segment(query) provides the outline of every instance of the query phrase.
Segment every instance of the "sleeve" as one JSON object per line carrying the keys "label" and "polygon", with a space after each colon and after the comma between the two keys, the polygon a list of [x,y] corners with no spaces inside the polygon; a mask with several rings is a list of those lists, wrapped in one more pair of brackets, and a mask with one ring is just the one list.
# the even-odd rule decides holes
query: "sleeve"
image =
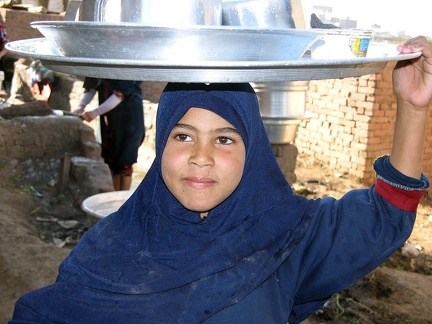
{"label": "sleeve", "polygon": [[97,90],[96,89],[100,86],[101,82],[101,79],[96,78],[86,77],[84,80],[83,87],[85,90],[85,92],[87,92],[91,89]]}
{"label": "sleeve", "polygon": [[81,109],[85,107],[91,102],[93,98],[96,93],[96,90],[94,89],[90,89],[85,91],[81,99],[79,106]]}
{"label": "sleeve", "polygon": [[117,96],[116,94],[112,94],[111,96],[95,109],[92,111],[90,112],[92,113],[94,117],[99,116],[108,112],[115,108],[115,107],[119,105],[122,100],[122,99]]}
{"label": "sleeve", "polygon": [[375,186],[375,191],[382,197],[395,206],[403,210],[411,212],[415,212],[420,200],[424,196],[425,191],[430,185],[428,180],[423,174],[420,180],[408,177],[401,173],[391,165],[389,156],[384,156],[375,160],[374,167],[377,179]]}
{"label": "sleeve", "polygon": [[[429,182],[423,175],[421,180],[406,177],[390,165],[388,156],[382,156],[375,161],[374,166],[377,176],[377,184],[367,189],[352,190],[339,200],[328,198],[315,201],[316,206],[312,223],[305,237],[291,256],[297,262],[290,262],[289,271],[293,274],[297,274],[295,286],[296,291],[293,310],[297,310],[296,319],[303,319],[313,313],[301,313],[307,309],[314,309],[313,305],[348,287],[357,280],[370,272],[381,264],[408,239],[411,233],[415,219],[415,210],[423,192],[429,186]],[[397,192],[397,199],[391,196]]]}
{"label": "sleeve", "polygon": [[125,96],[126,97],[134,94],[136,90],[135,87],[135,85],[136,81],[120,80],[112,80],[113,84],[113,90],[119,92]]}

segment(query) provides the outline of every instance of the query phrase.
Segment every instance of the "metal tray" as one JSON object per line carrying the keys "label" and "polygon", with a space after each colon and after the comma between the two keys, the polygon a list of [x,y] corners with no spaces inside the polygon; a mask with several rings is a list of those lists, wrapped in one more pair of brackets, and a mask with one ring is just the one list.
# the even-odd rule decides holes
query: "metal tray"
{"label": "metal tray", "polygon": [[158,60],[169,61],[173,63],[216,61],[256,61],[293,60],[301,58],[307,49],[320,37],[321,33],[305,30],[298,30],[290,28],[279,29],[259,28],[252,28],[236,26],[192,26],[180,28],[148,26],[129,23],[116,24],[112,23],[89,22],[39,21],[32,22],[31,26],[38,29],[63,55],[71,57],[81,57],[105,59]]}
{"label": "metal tray", "polygon": [[6,46],[9,52],[20,57],[28,57],[40,60],[45,67],[56,71],[74,75],[113,79],[173,82],[268,82],[315,80],[354,77],[377,73],[383,69],[388,62],[406,60],[421,56],[420,52],[409,54],[397,54],[396,45],[375,43],[370,44],[367,58],[352,58],[344,60],[312,60],[307,55],[298,60],[276,61],[219,61],[179,62],[173,63],[168,61],[160,60],[134,60],[76,57],[66,57],[45,38],[32,39],[9,42]]}

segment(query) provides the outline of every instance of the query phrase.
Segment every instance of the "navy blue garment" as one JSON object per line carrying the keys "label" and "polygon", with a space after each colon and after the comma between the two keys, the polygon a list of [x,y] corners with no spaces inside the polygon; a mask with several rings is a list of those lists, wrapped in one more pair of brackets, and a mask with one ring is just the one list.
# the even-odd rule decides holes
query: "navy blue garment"
{"label": "navy blue garment", "polygon": [[[402,211],[379,196],[372,188],[352,191],[339,200],[330,198],[311,200],[294,195],[278,166],[263,126],[255,93],[249,84],[168,84],[162,95],[158,110],[156,132],[156,158],[145,178],[130,199],[115,213],[98,222],[82,239],[60,266],[58,278],[53,285],[28,293],[19,299],[11,323],[198,323],[298,323],[319,308],[332,294],[345,288],[380,264],[407,239],[412,229],[416,214]],[[223,202],[210,211],[207,218],[201,219],[198,213],[185,209],[166,188],[161,175],[161,157],[168,137],[172,129],[190,107],[200,107],[216,113],[232,124],[240,132],[246,147],[246,159],[243,177],[235,191]],[[378,174],[392,182],[396,174],[384,157],[376,162]],[[419,181],[405,177],[398,177],[408,186],[421,189],[428,185],[427,180]]]}

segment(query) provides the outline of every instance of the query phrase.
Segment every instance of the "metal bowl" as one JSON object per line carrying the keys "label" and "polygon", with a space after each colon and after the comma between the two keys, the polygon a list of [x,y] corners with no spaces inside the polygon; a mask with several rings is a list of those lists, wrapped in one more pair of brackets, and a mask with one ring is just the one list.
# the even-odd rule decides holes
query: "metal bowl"
{"label": "metal bowl", "polygon": [[255,29],[244,27],[222,26],[193,26],[185,28],[178,28],[147,26],[132,24],[118,24],[91,22],[72,22],[46,21],[44,22],[32,22],[31,26],[38,29],[64,56],[71,57],[130,60],[143,60],[168,61],[174,64],[181,64],[214,61],[283,61],[299,59],[317,38],[317,34],[312,31],[289,29]]}

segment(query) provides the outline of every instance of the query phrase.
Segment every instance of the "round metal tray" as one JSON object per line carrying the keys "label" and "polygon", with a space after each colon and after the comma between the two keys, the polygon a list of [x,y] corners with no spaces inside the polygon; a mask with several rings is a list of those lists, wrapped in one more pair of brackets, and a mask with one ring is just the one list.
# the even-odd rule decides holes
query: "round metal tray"
{"label": "round metal tray", "polygon": [[39,59],[46,68],[56,71],[74,75],[113,79],[173,82],[264,82],[294,81],[315,80],[354,77],[376,73],[382,70],[388,62],[411,59],[420,56],[420,52],[409,54],[397,54],[396,45],[375,43],[370,44],[367,58],[355,58],[332,60],[313,60],[306,56],[296,60],[280,61],[221,61],[177,62],[173,63],[165,60],[139,60],[73,57],[64,56],[50,41],[45,38],[32,39],[11,42],[6,45],[9,52],[18,56]]}
{"label": "round metal tray", "polygon": [[279,29],[259,28],[252,28],[236,26],[192,26],[180,28],[148,26],[128,23],[111,23],[91,22],[40,21],[32,22],[31,26],[38,29],[65,57],[81,57],[107,59],[134,60],[155,60],[168,61],[176,64],[212,61],[260,61],[293,60],[301,58],[307,49],[320,37],[321,33],[305,30],[298,30],[290,28]]}

